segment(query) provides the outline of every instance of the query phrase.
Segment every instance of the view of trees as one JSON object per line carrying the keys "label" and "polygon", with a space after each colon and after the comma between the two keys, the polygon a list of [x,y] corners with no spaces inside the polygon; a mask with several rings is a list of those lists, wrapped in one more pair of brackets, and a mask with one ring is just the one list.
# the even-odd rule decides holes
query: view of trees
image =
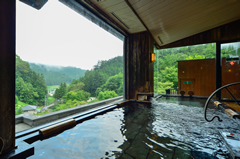
{"label": "view of trees", "polygon": [[[84,75],[82,73],[86,71],[84,70],[72,67],[62,67],[61,69],[53,66],[49,66],[38,64],[29,63],[21,60],[19,56],[16,56],[16,114],[20,114],[23,113],[21,107],[29,104],[33,105],[44,106],[47,95],[47,88],[46,84],[50,84],[52,82],[60,82],[59,86],[55,86],[53,97],[55,100],[56,106],[52,108],[52,111],[56,111],[73,107],[85,104],[102,100],[119,96],[123,94],[123,57],[119,56],[105,61],[100,61],[96,64],[92,70],[88,70]],[[49,113],[49,111],[45,111],[36,115]],[[53,91],[52,86],[48,86],[50,91]],[[72,81],[68,87],[67,82]],[[51,98],[51,102],[53,102],[52,96],[47,98]],[[77,76],[77,79],[70,79]],[[48,81],[44,82],[46,78]],[[34,72],[35,69],[38,73]],[[18,104],[22,101],[21,105]],[[89,100],[91,96],[91,100]],[[77,75],[75,74],[80,73]]]}
{"label": "view of trees", "polygon": [[[72,82],[67,88],[65,83],[61,84],[59,88],[55,90],[54,96],[57,100],[62,101],[55,106],[54,111],[56,111],[73,107],[84,104],[98,101],[123,95],[123,56],[119,56],[105,61],[99,61],[94,67],[94,69],[86,71],[84,76],[72,81]],[[95,100],[88,101],[91,96]]]}
{"label": "view of trees", "polygon": [[71,83],[73,79],[77,79],[80,77],[84,76],[84,75],[86,71],[87,70],[83,70],[79,68],[73,67],[52,66],[51,66],[47,65],[30,63],[30,68],[34,71],[40,74],[43,74],[47,85],[49,86],[54,85],[59,85],[63,82],[71,84],[69,83]]}
{"label": "view of trees", "polygon": [[[117,76],[115,77],[111,77],[112,76],[116,76],[114,75],[120,74],[121,77],[123,73],[123,57],[121,56],[119,56],[105,61],[99,61],[97,65],[94,66],[94,69],[87,71],[86,70],[85,76],[81,77],[78,79],[73,81],[71,85],[69,86],[70,88],[73,84],[84,83],[83,90],[90,93],[92,97],[93,96],[96,97],[100,91],[109,78],[118,78]],[[115,80],[116,84],[117,85],[113,87],[117,88],[122,87],[118,80]],[[113,89],[106,88],[102,91],[107,90],[111,90]],[[118,95],[122,95],[122,92],[118,91]],[[123,82],[123,78],[122,77],[121,82]],[[113,90],[117,92],[117,89],[115,89]],[[108,85],[111,83],[107,84]]]}
{"label": "view of trees", "polygon": [[16,54],[16,90],[15,94],[16,94],[18,100],[29,104],[38,105],[44,105],[45,99],[46,94],[47,96],[47,86],[46,86],[43,74],[39,74],[32,70],[30,67],[29,63],[24,61],[18,56]]}
{"label": "view of trees", "polygon": [[[178,65],[177,61],[186,60],[207,59],[215,58],[216,51],[215,43],[210,43],[212,44],[205,44],[201,45],[189,46],[177,48],[164,49],[160,50],[155,50],[156,56],[156,61],[154,64],[154,87],[155,93],[164,94],[166,93],[165,89],[173,87],[178,87]],[[235,55],[236,53],[240,56],[240,46],[237,51],[237,53],[233,46],[234,45],[227,45],[227,46],[221,48],[221,54],[222,58],[227,56],[230,55]]]}

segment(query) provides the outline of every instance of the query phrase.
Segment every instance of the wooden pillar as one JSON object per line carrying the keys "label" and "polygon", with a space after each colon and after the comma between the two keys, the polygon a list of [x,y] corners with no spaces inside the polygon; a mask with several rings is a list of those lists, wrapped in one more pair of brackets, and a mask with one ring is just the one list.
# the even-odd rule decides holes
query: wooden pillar
{"label": "wooden pillar", "polygon": [[[221,56],[221,44],[218,42],[216,42],[216,89],[220,88],[222,85],[222,64],[221,59],[222,61]],[[220,100],[221,100],[221,91],[218,91],[216,94],[217,99]]]}
{"label": "wooden pillar", "polygon": [[125,44],[126,66],[126,99],[137,99],[137,92],[148,82],[150,83],[150,87],[149,91],[153,93],[153,63],[150,63],[149,57],[150,58],[149,54],[153,52],[153,39],[149,33],[147,32],[140,32],[142,33],[131,34],[125,38]]}
{"label": "wooden pillar", "polygon": [[15,148],[15,18],[16,18],[15,14],[15,10],[16,4],[15,0],[0,0],[0,136],[4,142],[3,150],[2,154],[10,151]]}

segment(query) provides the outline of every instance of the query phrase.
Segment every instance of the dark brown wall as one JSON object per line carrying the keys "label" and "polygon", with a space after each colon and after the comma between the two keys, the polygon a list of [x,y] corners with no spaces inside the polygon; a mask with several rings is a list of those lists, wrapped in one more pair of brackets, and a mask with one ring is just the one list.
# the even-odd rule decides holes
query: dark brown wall
{"label": "dark brown wall", "polygon": [[3,151],[7,151],[13,149],[15,146],[15,0],[1,0],[0,3],[0,136],[4,141],[5,145]]}
{"label": "dark brown wall", "polygon": [[[194,80],[194,86],[192,91],[194,91],[194,95],[199,96],[210,96],[216,89],[216,72],[215,59],[206,59],[202,60],[196,60],[182,61],[178,61],[178,81],[179,91],[183,90],[187,93],[187,87],[189,88],[193,87],[189,85],[181,83],[181,79],[185,81],[189,81]],[[230,63],[226,62],[226,58],[222,58],[222,81],[227,84],[235,82],[239,82],[240,78],[240,64],[230,65]],[[240,86],[236,85],[231,87],[232,90],[239,95],[240,93]],[[225,89],[223,92],[222,90],[222,98],[231,98],[231,97]],[[221,84],[224,85],[226,84]]]}
{"label": "dark brown wall", "polygon": [[141,32],[143,33],[131,34],[127,37],[126,38],[126,75],[126,98],[129,99],[135,99],[137,98],[136,93],[137,93],[139,88],[144,86],[147,81],[151,82],[150,83],[150,92],[153,92],[153,63],[150,63],[149,58],[149,54],[153,52],[153,40],[151,36],[148,32]]}

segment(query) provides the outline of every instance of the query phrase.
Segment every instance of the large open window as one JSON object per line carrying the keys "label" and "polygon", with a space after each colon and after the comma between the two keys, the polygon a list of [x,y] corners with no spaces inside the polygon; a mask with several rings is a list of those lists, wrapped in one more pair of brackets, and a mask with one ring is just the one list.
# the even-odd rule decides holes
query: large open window
{"label": "large open window", "polygon": [[215,89],[216,82],[215,79],[215,60],[216,52],[215,43],[210,43],[212,44],[207,44],[191,46],[187,46],[183,47],[166,49],[159,50],[155,50],[157,58],[157,62],[155,63],[154,70],[155,93],[160,94],[173,94],[171,95],[178,94],[187,95],[191,94],[198,96],[209,96]]}
{"label": "large open window", "polygon": [[[240,66],[239,62],[240,52],[240,42],[236,42],[232,43],[226,43],[221,45],[221,54],[222,60],[221,58],[222,66],[222,84],[223,86],[231,83],[238,82],[240,81]],[[229,86],[228,89],[221,90],[221,98],[227,100],[240,100],[240,85]],[[238,107],[237,103],[235,103],[235,106]]]}
{"label": "large open window", "polygon": [[85,107],[92,103],[113,98],[115,99],[108,102],[109,103],[122,99],[123,91],[123,39],[119,39],[88,20],[63,4],[56,0],[52,0],[47,2],[41,10],[37,10],[19,1],[16,1],[17,5],[16,40],[16,113],[16,132],[24,130],[28,128],[46,123],[47,122],[24,123],[22,118],[26,117],[33,119],[49,116],[49,120],[45,120],[50,122],[51,114],[55,114],[59,111],[72,109],[72,113],[79,113],[81,107]]}

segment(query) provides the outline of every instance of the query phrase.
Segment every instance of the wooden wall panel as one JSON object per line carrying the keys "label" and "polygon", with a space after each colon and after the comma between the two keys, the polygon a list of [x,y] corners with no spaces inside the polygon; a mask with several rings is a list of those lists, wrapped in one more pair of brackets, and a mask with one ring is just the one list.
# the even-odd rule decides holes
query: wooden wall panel
{"label": "wooden wall panel", "polygon": [[[240,63],[235,62],[232,66],[230,63],[231,62],[226,62],[226,58],[223,58],[222,61],[222,80],[224,83],[222,85],[228,84],[236,82],[240,82]],[[232,93],[236,98],[240,99],[240,85],[236,85],[234,86],[230,86],[229,89],[233,91],[235,92],[233,93]],[[231,98],[231,95],[225,89],[223,90],[222,91],[222,98]],[[237,94],[238,96],[235,95]]]}
{"label": "wooden wall panel", "polygon": [[[209,96],[215,90],[216,86],[216,79],[215,81],[216,74],[215,63],[215,59],[207,59],[205,60],[196,60],[182,61],[178,61],[178,79],[179,91],[182,90],[180,81],[183,79],[187,81],[189,81],[186,79],[193,79],[195,80],[194,89],[194,95],[199,96]],[[187,91],[183,89],[186,93],[187,95]]]}
{"label": "wooden wall panel", "polygon": [[144,87],[144,86],[148,80],[150,84],[150,91],[153,92],[153,64],[149,62],[149,54],[153,52],[153,40],[151,36],[148,32],[141,32],[143,33],[131,34],[127,37],[126,44],[126,52],[127,58],[126,65],[127,69],[126,71],[127,75],[126,79],[127,83],[127,87],[126,98],[129,99],[137,99],[137,93],[140,87]]}
{"label": "wooden wall panel", "polygon": [[[196,60],[182,61],[178,61],[178,81],[179,91],[182,90],[186,91],[187,90],[182,87],[181,86],[181,79],[183,79],[186,81],[193,79],[195,79],[195,83],[194,88],[194,95],[199,96],[210,96],[212,92],[216,91],[216,74],[215,59],[205,59],[203,60]],[[223,83],[230,84],[228,83],[239,82],[240,80],[240,64],[235,63],[234,65],[230,65],[230,63],[226,62],[226,58],[222,58],[222,82],[223,80],[222,86],[226,84]],[[237,93],[239,97],[240,95],[240,85],[237,85],[235,86],[230,87],[236,94],[233,93],[235,97]],[[232,98],[226,90],[222,90],[222,98],[228,98],[232,99]]]}

